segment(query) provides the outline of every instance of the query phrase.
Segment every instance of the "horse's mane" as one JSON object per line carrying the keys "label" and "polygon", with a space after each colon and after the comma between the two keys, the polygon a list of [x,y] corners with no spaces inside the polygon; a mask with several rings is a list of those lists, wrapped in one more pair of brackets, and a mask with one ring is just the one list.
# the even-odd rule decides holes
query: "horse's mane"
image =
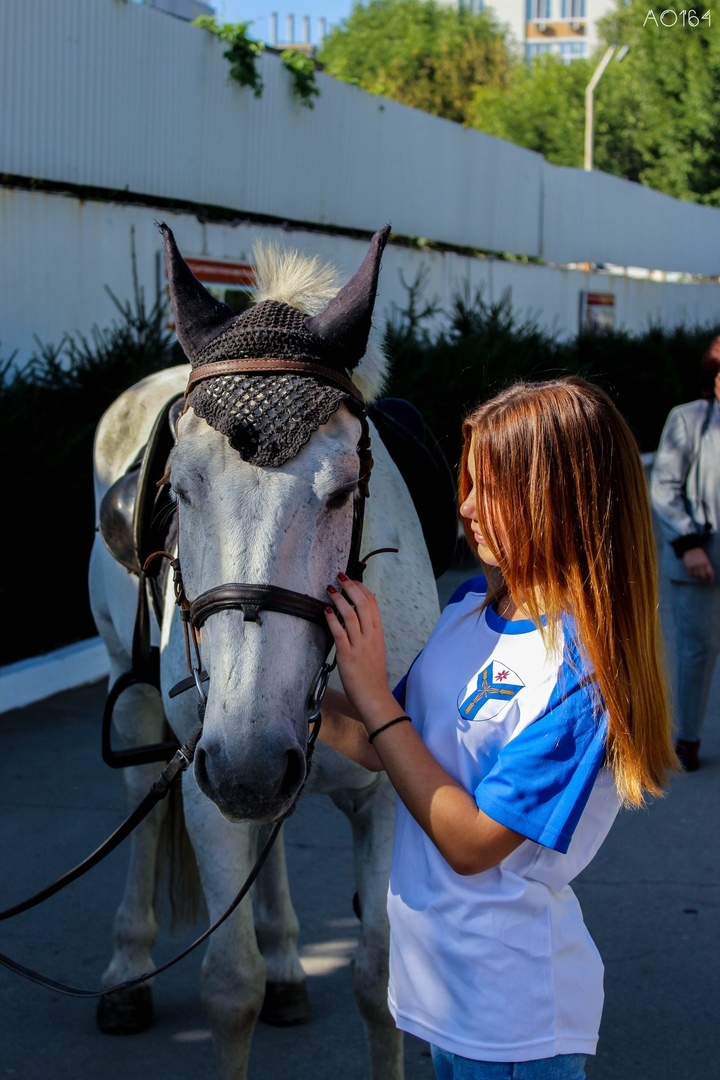
{"label": "horse's mane", "polygon": [[[253,260],[255,268],[254,303],[268,300],[280,301],[313,316],[322,311],[340,288],[342,282],[336,267],[317,256],[307,256],[295,249],[286,248],[272,241],[256,243],[253,248]],[[383,351],[377,330],[373,327],[365,355],[352,374],[352,380],[368,403],[380,397],[387,379],[389,363]]]}

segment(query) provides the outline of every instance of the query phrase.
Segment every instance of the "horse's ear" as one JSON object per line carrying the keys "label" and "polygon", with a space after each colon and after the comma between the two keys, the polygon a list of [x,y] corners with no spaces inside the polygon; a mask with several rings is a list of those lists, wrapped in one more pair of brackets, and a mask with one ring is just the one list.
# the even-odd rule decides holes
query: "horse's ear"
{"label": "horse's ear", "polygon": [[355,368],[366,352],[377,288],[381,258],[391,230],[389,225],[374,234],[368,251],[360,268],[320,314],[306,319],[306,327],[328,344],[339,346],[344,362],[349,369]]}
{"label": "horse's ear", "polygon": [[233,317],[234,313],[229,306],[213,297],[194,275],[180,253],[172,231],[164,222],[158,225],[163,235],[166,271],[171,302],[174,315],[177,338],[188,360],[194,365],[198,353],[208,342],[214,338]]}

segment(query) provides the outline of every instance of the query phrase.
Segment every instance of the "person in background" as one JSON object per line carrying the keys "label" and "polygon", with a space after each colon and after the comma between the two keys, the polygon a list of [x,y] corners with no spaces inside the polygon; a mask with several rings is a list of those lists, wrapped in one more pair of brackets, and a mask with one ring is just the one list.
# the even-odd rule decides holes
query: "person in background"
{"label": "person in background", "polygon": [[[640,806],[646,794],[659,795],[676,763],[661,659],[655,545],[647,488],[637,443],[609,396],[583,379],[569,377],[548,382],[515,384],[472,412],[466,421],[459,483],[460,511],[468,541],[487,572],[456,590],[425,647],[393,692],[387,681],[384,641],[378,605],[367,587],[342,575],[329,587],[326,611],[344,691],[327,691],[320,738],[370,769],[385,770],[398,795],[388,904],[391,932],[389,1006],[399,1028],[430,1043],[437,1080],[583,1080],[586,1055],[595,1053],[603,1001],[603,966],[569,883],[587,866],[603,842],[621,804]],[[413,583],[407,580],[408,618],[412,618]]]}
{"label": "person in background", "polygon": [[661,570],[669,585],[674,634],[671,663],[677,741],[675,750],[686,772],[698,769],[702,726],[720,645],[720,426],[720,336],[713,338],[700,363],[700,399],[673,408],[668,415],[654,461],[651,477],[651,499],[664,535]]}

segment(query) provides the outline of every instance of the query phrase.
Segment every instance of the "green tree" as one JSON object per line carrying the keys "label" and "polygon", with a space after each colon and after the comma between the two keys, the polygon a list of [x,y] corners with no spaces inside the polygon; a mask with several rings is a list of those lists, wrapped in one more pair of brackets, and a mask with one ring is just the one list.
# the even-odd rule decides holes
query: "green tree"
{"label": "green tree", "polygon": [[595,91],[593,160],[595,168],[632,180],[681,199],[720,206],[720,41],[706,6],[691,9],[671,0],[669,7],[648,8],[647,0],[620,1],[616,9],[598,23],[602,44],[590,61],[577,60],[567,65],[554,56],[538,57],[528,66],[518,59],[507,73],[504,87],[478,87],[467,119],[479,129],[537,151],[554,164],[582,167],[585,107],[585,87],[608,44],[630,46],[622,63],[610,63]]}
{"label": "green tree", "polygon": [[610,64],[596,93],[597,111],[594,160],[597,167],[639,182],[675,197],[716,206],[720,204],[720,41],[717,27],[711,26],[712,12],[703,4],[693,9],[672,0],[669,6],[648,7],[646,0],[631,0],[601,20],[600,31],[607,44],[626,44],[630,48],[622,64]]}
{"label": "green tree", "polygon": [[581,59],[568,64],[551,54],[537,57],[530,65],[515,59],[502,86],[488,85],[476,88],[468,113],[468,121],[473,127],[541,153],[554,165],[582,166],[584,130],[584,92],[592,72],[592,65]]}
{"label": "green tree", "polygon": [[355,4],[349,17],[332,30],[324,40],[318,59],[327,73],[374,93],[458,122],[465,122],[475,86],[502,82],[510,62],[504,32],[490,15],[439,4],[431,0],[370,0],[367,4]]}

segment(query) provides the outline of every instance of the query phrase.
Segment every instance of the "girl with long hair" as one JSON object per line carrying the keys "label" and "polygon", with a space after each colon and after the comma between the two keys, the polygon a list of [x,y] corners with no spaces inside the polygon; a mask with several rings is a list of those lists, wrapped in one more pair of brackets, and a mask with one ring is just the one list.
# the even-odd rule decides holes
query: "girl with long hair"
{"label": "girl with long hair", "polygon": [[575,376],[546,382],[514,384],[471,413],[464,423],[459,483],[460,513],[468,540],[486,573],[464,583],[447,604],[426,646],[394,692],[387,683],[383,635],[377,604],[367,587],[342,577],[328,591],[327,620],[334,639],[344,692],[328,691],[320,737],[369,769],[385,770],[398,795],[388,904],[391,932],[389,1006],[399,1027],[431,1043],[437,1080],[481,1080],[509,1077],[526,1080],[581,1080],[586,1056],[595,1052],[603,1000],[603,968],[569,883],[590,861],[608,833],[620,805],[640,806],[648,795],[659,795],[676,765],[660,650],[654,537],[643,469],[635,439],[610,398],[597,387]]}

